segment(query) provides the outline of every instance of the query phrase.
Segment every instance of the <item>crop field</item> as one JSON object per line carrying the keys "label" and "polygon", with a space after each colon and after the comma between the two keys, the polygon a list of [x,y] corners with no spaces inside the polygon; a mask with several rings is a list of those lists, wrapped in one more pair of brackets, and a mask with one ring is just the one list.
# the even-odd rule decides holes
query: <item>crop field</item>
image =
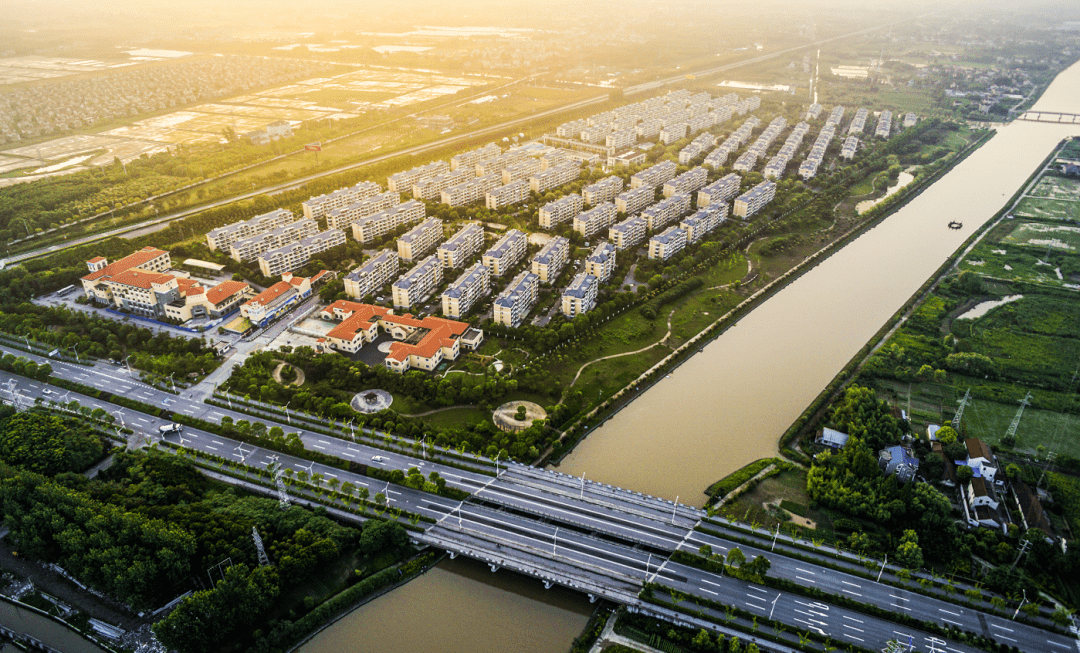
{"label": "crop field", "polygon": [[1050,219],[1080,219],[1080,202],[1028,196],[1021,201],[1014,212],[1016,216]]}
{"label": "crop field", "polygon": [[1080,200],[1080,180],[1051,176],[1048,175],[1043,177],[1028,196],[1037,197],[1062,200]]}
{"label": "crop field", "polygon": [[1012,232],[1003,238],[1001,242],[1018,245],[1048,248],[1076,253],[1080,251],[1080,227],[1048,224],[1036,222],[1018,222]]}

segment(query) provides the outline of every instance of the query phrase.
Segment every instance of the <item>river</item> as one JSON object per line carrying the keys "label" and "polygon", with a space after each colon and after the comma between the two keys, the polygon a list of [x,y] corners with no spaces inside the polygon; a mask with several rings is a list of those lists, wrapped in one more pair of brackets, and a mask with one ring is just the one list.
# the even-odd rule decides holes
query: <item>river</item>
{"label": "river", "polygon": [[[752,461],[777,453],[777,439],[846,363],[966,238],[1000,208],[1060,139],[1080,132],[1080,126],[1017,122],[1000,129],[1000,133],[916,199],[764,303],[589,436],[559,467],[560,471],[695,505],[703,505],[707,485]],[[395,650],[399,652],[509,650],[531,653],[564,652],[586,621],[588,605],[583,597],[563,590],[546,590],[536,581],[457,561],[440,565],[426,575],[344,617],[301,649],[306,653]],[[1080,112],[1080,63],[1061,73],[1037,104],[1037,109]],[[964,223],[956,232],[946,226],[951,219]]]}

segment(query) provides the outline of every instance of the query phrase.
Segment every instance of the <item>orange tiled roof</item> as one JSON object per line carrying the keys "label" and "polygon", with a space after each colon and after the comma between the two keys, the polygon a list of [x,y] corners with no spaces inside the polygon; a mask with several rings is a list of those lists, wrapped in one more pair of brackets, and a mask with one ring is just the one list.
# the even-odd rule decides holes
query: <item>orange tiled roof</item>
{"label": "orange tiled roof", "polygon": [[101,262],[106,260],[105,257],[98,256],[93,258],[88,261],[88,263],[96,263]]}
{"label": "orange tiled roof", "polygon": [[246,303],[248,305],[267,305],[286,292],[292,289],[292,285],[285,281],[280,281],[264,290]]}
{"label": "orange tiled roof", "polygon": [[340,313],[347,313],[348,315],[339,325],[327,333],[327,337],[350,341],[354,340],[358,333],[369,328],[374,318],[381,318],[388,317],[389,309],[381,307],[342,300],[337,300],[323,311],[333,314]]}
{"label": "orange tiled roof", "polygon": [[[83,280],[90,281],[95,281],[107,276],[115,276],[144,264],[166,253],[165,251],[152,247],[148,246],[94,272],[82,277]],[[97,257],[89,262],[97,262],[104,259],[101,257]]]}
{"label": "orange tiled roof", "polygon": [[158,284],[165,283],[174,278],[172,275],[154,272],[146,272],[136,269],[129,269],[111,277],[110,281],[118,284],[136,287],[144,289],[151,289],[153,284]]}
{"label": "orange tiled roof", "polygon": [[249,288],[249,284],[239,281],[230,280],[221,283],[206,292],[206,298],[209,303],[216,305],[222,301],[231,297]]}

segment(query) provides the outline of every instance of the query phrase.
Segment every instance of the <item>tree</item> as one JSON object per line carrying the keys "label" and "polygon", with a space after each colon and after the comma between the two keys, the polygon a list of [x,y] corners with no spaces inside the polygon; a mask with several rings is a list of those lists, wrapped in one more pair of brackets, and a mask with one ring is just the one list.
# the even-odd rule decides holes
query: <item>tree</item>
{"label": "tree", "polygon": [[962,484],[966,484],[973,478],[974,474],[972,468],[966,465],[957,466],[956,474],[958,481]]}
{"label": "tree", "polygon": [[737,568],[742,566],[747,561],[744,553],[737,547],[733,547],[729,551],[726,558],[728,565]]}
{"label": "tree", "polygon": [[906,568],[919,570],[923,565],[923,556],[922,551],[918,544],[918,534],[913,530],[909,529],[904,531],[899,545],[896,550],[896,559],[899,564]]}
{"label": "tree", "polygon": [[956,431],[950,426],[947,425],[940,428],[935,435],[935,437],[943,446],[957,441],[958,435]]}

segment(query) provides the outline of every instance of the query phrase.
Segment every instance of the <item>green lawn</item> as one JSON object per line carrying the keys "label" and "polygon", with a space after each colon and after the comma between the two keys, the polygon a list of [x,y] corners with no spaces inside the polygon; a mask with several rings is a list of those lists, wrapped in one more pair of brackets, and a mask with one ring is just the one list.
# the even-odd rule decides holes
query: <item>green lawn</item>
{"label": "green lawn", "polygon": [[1012,232],[1000,241],[1006,243],[1044,248],[1048,247],[1074,253],[1080,252],[1080,228],[1072,226],[1052,224],[1047,224],[1039,222],[1017,222]]}

